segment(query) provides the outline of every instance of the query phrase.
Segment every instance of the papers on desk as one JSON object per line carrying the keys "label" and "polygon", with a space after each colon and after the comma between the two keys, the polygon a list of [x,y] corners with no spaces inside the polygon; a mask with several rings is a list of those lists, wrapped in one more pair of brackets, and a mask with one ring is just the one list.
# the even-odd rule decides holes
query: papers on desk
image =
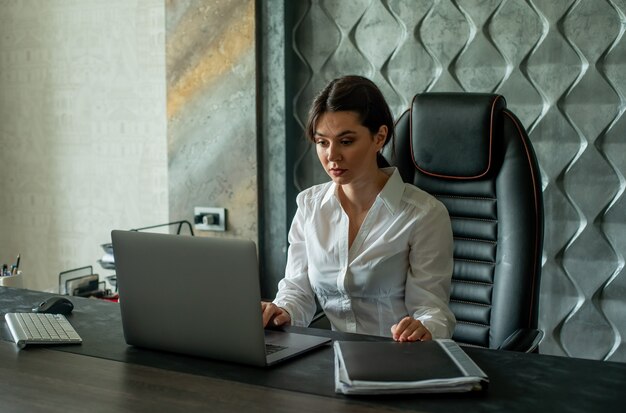
{"label": "papers on desk", "polygon": [[388,341],[372,342],[350,341],[338,341],[334,342],[335,358],[335,389],[337,393],[350,394],[380,394],[467,392],[485,388],[488,382],[488,377],[462,349],[453,340],[434,340],[422,342],[403,343]]}
{"label": "papers on desk", "polygon": [[98,260],[103,269],[115,269],[115,263],[113,250],[112,243],[107,243],[101,245],[105,253],[100,260]]}

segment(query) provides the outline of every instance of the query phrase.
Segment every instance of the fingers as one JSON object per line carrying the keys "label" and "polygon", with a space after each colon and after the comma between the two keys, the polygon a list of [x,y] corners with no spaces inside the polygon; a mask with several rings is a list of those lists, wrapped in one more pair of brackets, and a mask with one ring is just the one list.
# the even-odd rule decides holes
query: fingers
{"label": "fingers", "polygon": [[279,313],[275,316],[271,322],[274,326],[279,326],[291,323],[291,319],[287,312],[280,308],[279,309]]}
{"label": "fingers", "polygon": [[270,323],[276,326],[284,325],[291,322],[291,319],[289,315],[286,311],[272,303],[268,302],[262,302],[261,305],[263,322],[263,326],[266,327]]}
{"label": "fingers", "polygon": [[277,306],[272,303],[267,302],[263,302],[261,303],[262,315],[263,323],[263,327],[266,327],[269,322],[275,315],[279,310]]}
{"label": "fingers", "polygon": [[[415,331],[415,328],[411,328],[413,319],[409,317],[405,317],[400,320],[397,324],[393,325],[391,329],[393,339],[396,341],[407,341],[406,338]],[[403,335],[405,339],[402,340]]]}
{"label": "fingers", "polygon": [[421,322],[410,317],[405,317],[396,324],[391,327],[391,331],[393,339],[400,342],[417,341],[422,341],[431,340],[432,336],[430,332]]}

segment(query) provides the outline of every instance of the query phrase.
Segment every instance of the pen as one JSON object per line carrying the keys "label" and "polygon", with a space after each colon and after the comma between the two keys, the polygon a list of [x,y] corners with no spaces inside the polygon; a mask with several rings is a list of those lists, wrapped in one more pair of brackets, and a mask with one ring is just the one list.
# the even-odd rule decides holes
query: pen
{"label": "pen", "polygon": [[17,275],[20,262],[20,254],[18,254],[16,259],[16,263],[12,266],[11,275]]}

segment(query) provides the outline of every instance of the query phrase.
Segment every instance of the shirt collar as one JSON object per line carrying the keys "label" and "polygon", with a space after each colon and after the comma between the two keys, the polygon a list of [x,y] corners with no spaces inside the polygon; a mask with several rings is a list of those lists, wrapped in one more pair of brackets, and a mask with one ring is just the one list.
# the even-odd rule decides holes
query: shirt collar
{"label": "shirt collar", "polygon": [[391,214],[395,214],[399,207],[401,202],[404,191],[404,183],[397,168],[393,167],[380,169],[385,173],[389,175],[389,179],[378,196],[382,201]]}
{"label": "shirt collar", "polygon": [[321,203],[322,206],[334,199],[336,191],[336,183],[335,185],[332,181],[328,183],[324,196]]}
{"label": "shirt collar", "polygon": [[[380,169],[389,176],[389,178],[378,196],[391,214],[394,214],[399,207],[404,190],[404,184],[397,168],[393,167],[389,167]],[[325,193],[321,203],[323,205],[335,198],[337,188],[335,183],[330,182]]]}

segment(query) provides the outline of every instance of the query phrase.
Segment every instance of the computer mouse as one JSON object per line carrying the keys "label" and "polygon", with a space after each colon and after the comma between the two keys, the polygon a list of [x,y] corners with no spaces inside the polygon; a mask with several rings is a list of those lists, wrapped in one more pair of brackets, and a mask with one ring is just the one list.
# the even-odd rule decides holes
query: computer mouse
{"label": "computer mouse", "polygon": [[38,305],[32,308],[32,312],[44,313],[57,314],[61,314],[66,315],[71,313],[74,307],[73,303],[68,299],[64,297],[59,296],[55,296],[47,299],[42,302]]}

